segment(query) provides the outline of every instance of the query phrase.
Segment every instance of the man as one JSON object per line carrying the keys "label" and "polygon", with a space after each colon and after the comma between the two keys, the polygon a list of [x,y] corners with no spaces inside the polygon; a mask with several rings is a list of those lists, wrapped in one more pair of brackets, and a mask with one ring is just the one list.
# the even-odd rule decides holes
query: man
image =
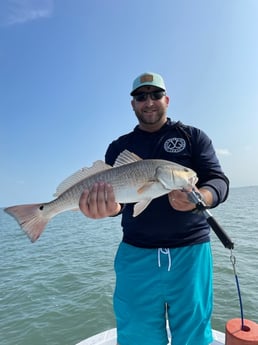
{"label": "man", "polygon": [[[212,311],[212,260],[210,244],[210,229],[204,216],[194,210],[195,206],[189,199],[186,191],[175,190],[166,195],[153,200],[144,212],[137,217],[133,217],[133,204],[120,205],[116,202],[111,185],[100,182],[84,192],[80,200],[80,209],[87,217],[100,218],[122,214],[123,239],[120,245],[115,259],[116,285],[114,296],[114,308],[116,316],[119,345],[166,345],[168,342],[166,330],[166,318],[171,331],[173,345],[208,345],[213,341],[210,322]],[[167,116],[169,100],[163,78],[155,73],[144,73],[134,80],[131,93],[132,99],[131,104],[139,123],[132,132],[122,136],[109,145],[105,157],[108,164],[113,165],[118,155],[125,149],[135,153],[143,159],[158,158],[175,162],[195,170],[199,179],[196,188],[209,207],[215,207],[227,198],[229,183],[221,168],[211,141],[205,133],[199,129],[171,121]]]}

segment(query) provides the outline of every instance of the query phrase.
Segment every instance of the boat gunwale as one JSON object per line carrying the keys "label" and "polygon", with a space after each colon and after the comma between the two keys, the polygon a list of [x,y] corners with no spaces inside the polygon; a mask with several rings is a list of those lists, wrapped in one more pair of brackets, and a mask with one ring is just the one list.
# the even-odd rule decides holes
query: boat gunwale
{"label": "boat gunwale", "polygon": [[[76,344],[77,345],[111,345],[116,344],[116,328],[112,328],[112,329],[107,330],[92,336]],[[213,334],[214,340],[211,345],[224,345],[225,343],[225,334],[221,332],[216,330],[212,330]],[[111,341],[115,341],[113,342],[111,344]]]}

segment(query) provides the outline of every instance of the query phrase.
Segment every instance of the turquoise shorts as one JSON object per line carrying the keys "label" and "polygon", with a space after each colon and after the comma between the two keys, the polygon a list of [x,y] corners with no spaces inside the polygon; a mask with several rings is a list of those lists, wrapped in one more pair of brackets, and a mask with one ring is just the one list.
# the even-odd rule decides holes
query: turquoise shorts
{"label": "turquoise shorts", "polygon": [[168,345],[166,326],[166,318],[172,335],[173,345],[207,345],[212,343],[212,333],[210,321],[212,310],[213,291],[212,284],[212,259],[210,243],[205,243],[179,248],[169,249],[165,248],[153,249],[147,249],[135,247],[122,242],[119,247],[115,260],[116,282],[114,297],[114,308],[116,317],[118,337],[117,341],[119,345]]}

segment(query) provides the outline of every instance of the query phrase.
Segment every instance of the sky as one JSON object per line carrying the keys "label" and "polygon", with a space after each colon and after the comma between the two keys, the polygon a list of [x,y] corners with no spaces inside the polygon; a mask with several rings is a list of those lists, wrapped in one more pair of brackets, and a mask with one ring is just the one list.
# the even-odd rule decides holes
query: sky
{"label": "sky", "polygon": [[212,140],[221,164],[233,187],[258,185],[258,0],[67,0],[0,0],[0,207],[18,204],[50,201],[59,183],[77,170],[103,158],[108,144],[119,136],[132,130],[138,124],[132,110],[130,93],[133,79],[143,72],[158,72],[164,77],[170,101],[168,116],[204,130]]}

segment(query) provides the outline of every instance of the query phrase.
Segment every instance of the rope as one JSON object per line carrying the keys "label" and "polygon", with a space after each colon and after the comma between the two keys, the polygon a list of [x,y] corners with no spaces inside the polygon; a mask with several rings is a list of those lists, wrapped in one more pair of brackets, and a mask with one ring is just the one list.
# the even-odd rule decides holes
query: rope
{"label": "rope", "polygon": [[241,294],[239,281],[238,278],[236,270],[236,258],[233,254],[232,248],[231,250],[230,261],[231,261],[233,268],[233,270],[235,278],[238,295],[240,308],[241,320],[241,330],[245,331],[246,330],[246,326],[244,324],[244,318],[243,307]]}

